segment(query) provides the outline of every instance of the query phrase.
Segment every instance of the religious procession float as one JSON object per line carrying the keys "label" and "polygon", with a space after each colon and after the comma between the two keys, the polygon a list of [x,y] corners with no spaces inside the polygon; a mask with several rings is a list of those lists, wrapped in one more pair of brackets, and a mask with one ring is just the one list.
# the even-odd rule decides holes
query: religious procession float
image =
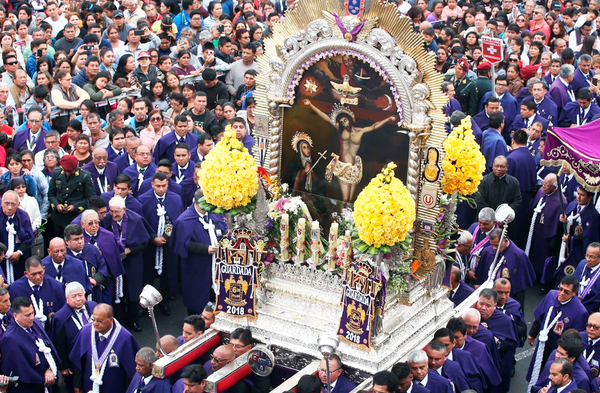
{"label": "religious procession float", "polygon": [[[444,76],[434,70],[435,54],[426,52],[422,36],[414,33],[410,19],[400,16],[395,5],[373,0],[300,0],[273,29],[273,36],[265,40],[265,53],[258,58],[261,72],[257,78],[254,152],[248,152],[230,129],[203,162],[200,181],[204,195],[202,210],[226,215],[230,230],[220,241],[213,268],[217,318],[213,326],[206,333],[156,362],[154,375],[164,378],[228,339],[228,334],[238,327],[249,328],[260,345],[209,377],[206,391],[220,393],[251,372],[271,376],[271,386],[277,391],[293,390],[301,375],[316,373],[320,359],[336,351],[343,360],[347,374],[357,385],[357,391],[370,386],[369,376],[404,359],[411,350],[422,347],[455,313],[443,282],[454,244],[456,204],[476,192],[486,165],[467,118],[448,136],[443,106],[448,102],[440,88]],[[141,304],[150,309],[160,300],[153,291],[144,291]]]}

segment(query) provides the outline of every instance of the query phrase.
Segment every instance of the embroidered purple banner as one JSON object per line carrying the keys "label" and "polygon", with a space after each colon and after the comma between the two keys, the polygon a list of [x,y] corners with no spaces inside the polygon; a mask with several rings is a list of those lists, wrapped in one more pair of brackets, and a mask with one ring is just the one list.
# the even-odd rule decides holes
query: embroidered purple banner
{"label": "embroidered purple banner", "polygon": [[241,228],[233,231],[229,237],[224,237],[219,244],[219,249],[216,259],[217,268],[216,273],[216,312],[224,312],[231,315],[257,317],[255,305],[256,297],[256,289],[260,283],[257,272],[260,260],[260,251],[254,241],[250,230]]}
{"label": "embroidered purple banner", "polygon": [[[361,262],[357,262],[346,269],[345,275],[343,280],[342,309],[342,313],[338,330],[338,336],[351,343],[362,347],[369,350],[371,346],[371,331],[373,318],[376,314],[376,298],[383,284],[378,274],[373,278],[373,270],[367,263]],[[383,308],[383,303],[378,306]]]}
{"label": "embroidered purple banner", "polygon": [[557,166],[564,165],[568,167],[573,171],[578,182],[584,186],[584,188],[591,192],[596,192],[600,191],[600,139],[597,131],[600,126],[600,119],[593,122],[578,127],[570,128],[565,128],[555,127],[547,132],[546,142],[541,162],[544,166]]}

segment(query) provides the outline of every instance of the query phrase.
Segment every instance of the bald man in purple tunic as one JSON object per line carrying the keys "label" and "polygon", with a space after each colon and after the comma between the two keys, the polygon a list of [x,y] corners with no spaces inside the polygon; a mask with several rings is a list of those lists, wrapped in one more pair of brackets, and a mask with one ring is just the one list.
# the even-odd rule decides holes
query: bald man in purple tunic
{"label": "bald man in purple tunic", "polygon": [[102,303],[95,307],[93,313],[93,322],[83,327],[69,356],[72,363],[81,373],[82,378],[74,382],[75,388],[87,393],[95,388],[101,393],[109,393],[126,392],[131,380],[135,374],[135,356],[140,347],[135,339],[119,322],[114,319],[112,307]]}

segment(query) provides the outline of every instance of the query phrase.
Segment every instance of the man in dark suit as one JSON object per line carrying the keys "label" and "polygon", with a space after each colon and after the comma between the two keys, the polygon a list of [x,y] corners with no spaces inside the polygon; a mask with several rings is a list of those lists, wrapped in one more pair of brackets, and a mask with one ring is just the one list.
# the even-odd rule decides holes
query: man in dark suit
{"label": "man in dark suit", "polygon": [[[515,117],[513,122],[510,128],[510,131],[520,129],[529,129],[534,123],[538,121],[542,123],[544,127],[544,132],[548,127],[549,123],[548,120],[538,114],[537,113],[537,106],[533,99],[527,99],[522,101],[520,108],[520,114]],[[507,136],[505,134],[505,139]]]}
{"label": "man in dark suit", "polygon": [[[354,389],[356,385],[343,375],[343,365],[339,356],[335,354],[332,354],[329,362],[330,373],[331,393],[348,393]],[[319,367],[319,371],[318,375],[324,387],[322,390],[323,393],[327,393],[326,382],[327,384],[326,363],[325,359],[322,359]]]}
{"label": "man in dark suit", "polygon": [[459,267],[454,264],[451,269],[450,280],[451,289],[448,295],[449,300],[450,300],[454,303],[455,307],[464,301],[474,290],[461,279],[461,271]]}
{"label": "man in dark suit", "polygon": [[397,377],[399,381],[398,390],[399,393],[404,393],[408,392],[415,393],[428,393],[431,391],[420,384],[413,382],[413,376],[410,370],[410,366],[406,363],[400,362],[402,363],[397,363],[392,367],[392,371]]}
{"label": "man in dark suit", "polygon": [[595,73],[591,68],[592,62],[592,57],[587,54],[582,54],[579,58],[577,62],[577,68],[574,73],[574,77],[571,84],[576,95],[582,88],[589,88],[593,80]]}

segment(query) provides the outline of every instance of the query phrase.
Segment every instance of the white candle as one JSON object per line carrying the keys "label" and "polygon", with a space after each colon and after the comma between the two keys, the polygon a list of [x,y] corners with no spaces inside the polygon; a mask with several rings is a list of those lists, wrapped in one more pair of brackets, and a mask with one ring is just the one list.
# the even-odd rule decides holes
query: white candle
{"label": "white candle", "polygon": [[297,263],[301,263],[304,259],[305,251],[305,238],[306,222],[305,218],[300,218],[298,221],[296,231],[297,238],[296,241],[296,249]]}
{"label": "white candle", "polygon": [[319,222],[315,220],[311,225],[311,265],[317,265],[320,261],[320,249],[321,245],[320,240],[320,229]]}
{"label": "white candle", "polygon": [[280,249],[281,247],[280,256],[282,261],[286,261],[289,260],[289,216],[287,213],[283,213],[281,217],[280,228],[280,237],[281,235],[280,244]]}
{"label": "white candle", "polygon": [[328,251],[329,261],[329,269],[331,270],[335,269],[335,263],[336,249],[338,237],[338,230],[339,224],[336,222],[332,222],[329,233],[329,247]]}

